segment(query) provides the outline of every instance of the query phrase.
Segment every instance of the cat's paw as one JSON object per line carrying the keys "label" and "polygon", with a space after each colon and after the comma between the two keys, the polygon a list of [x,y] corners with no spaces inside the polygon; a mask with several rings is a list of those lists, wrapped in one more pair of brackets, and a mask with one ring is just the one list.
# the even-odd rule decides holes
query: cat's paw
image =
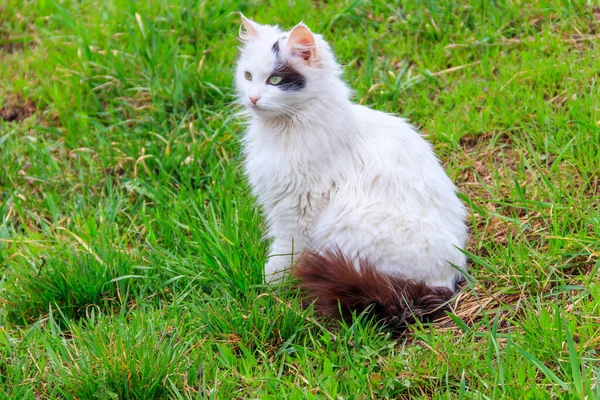
{"label": "cat's paw", "polygon": [[266,283],[271,284],[277,284],[282,283],[288,278],[290,269],[290,261],[289,257],[277,256],[271,256],[267,261],[264,268],[265,276]]}

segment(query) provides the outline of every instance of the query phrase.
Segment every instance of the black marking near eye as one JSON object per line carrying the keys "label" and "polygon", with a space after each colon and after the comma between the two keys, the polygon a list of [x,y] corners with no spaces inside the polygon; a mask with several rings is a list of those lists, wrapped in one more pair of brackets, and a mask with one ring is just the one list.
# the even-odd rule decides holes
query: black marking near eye
{"label": "black marking near eye", "polygon": [[295,69],[280,58],[280,53],[279,40],[272,45],[272,50],[276,57],[276,66],[271,75],[273,75],[281,77],[281,81],[276,86],[282,90],[287,91],[296,91],[305,87],[306,83],[306,78]]}
{"label": "black marking near eye", "polygon": [[301,89],[305,87],[306,83],[306,78],[300,73],[287,63],[283,63],[278,65],[272,73],[274,75],[281,77],[281,81],[277,85],[278,88],[285,91],[296,91]]}

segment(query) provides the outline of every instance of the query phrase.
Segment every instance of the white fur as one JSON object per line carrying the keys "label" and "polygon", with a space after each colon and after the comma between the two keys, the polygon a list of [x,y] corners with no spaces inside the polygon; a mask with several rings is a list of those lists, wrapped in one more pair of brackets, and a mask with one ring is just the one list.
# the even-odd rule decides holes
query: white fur
{"label": "white fur", "polygon": [[[246,173],[254,193],[263,209],[268,227],[267,237],[273,241],[264,271],[269,282],[281,277],[283,271],[290,267],[305,249],[318,251],[336,247],[357,263],[359,259],[367,259],[380,271],[426,282],[430,285],[452,288],[460,274],[452,265],[464,267],[466,259],[459,249],[465,247],[467,236],[464,208],[456,195],[455,188],[435,156],[429,143],[402,119],[351,103],[349,90],[340,77],[340,70],[328,45],[319,35],[315,35],[315,56],[307,61],[291,54],[285,38],[280,41],[280,55],[306,77],[306,87],[296,92],[286,92],[266,83],[277,60],[271,46],[275,41],[288,36],[276,27],[260,25],[247,20],[256,30],[256,35],[245,35],[236,73],[236,86],[240,103],[244,105],[251,118],[244,139]],[[260,96],[257,106],[251,106],[249,96]],[[251,83],[243,77],[246,70],[253,75]]]}

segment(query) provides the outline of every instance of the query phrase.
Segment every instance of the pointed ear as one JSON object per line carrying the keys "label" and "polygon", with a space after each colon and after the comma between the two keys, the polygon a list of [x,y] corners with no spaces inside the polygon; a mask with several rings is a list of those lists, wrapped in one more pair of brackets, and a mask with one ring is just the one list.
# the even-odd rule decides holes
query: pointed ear
{"label": "pointed ear", "polygon": [[290,48],[292,54],[302,57],[304,60],[309,61],[316,56],[316,50],[315,39],[313,34],[308,27],[301,22],[292,29],[288,38],[288,45]]}
{"label": "pointed ear", "polygon": [[252,39],[258,38],[259,34],[258,33],[257,24],[253,21],[247,18],[240,12],[241,20],[242,20],[242,24],[239,29],[239,38],[243,40]]}

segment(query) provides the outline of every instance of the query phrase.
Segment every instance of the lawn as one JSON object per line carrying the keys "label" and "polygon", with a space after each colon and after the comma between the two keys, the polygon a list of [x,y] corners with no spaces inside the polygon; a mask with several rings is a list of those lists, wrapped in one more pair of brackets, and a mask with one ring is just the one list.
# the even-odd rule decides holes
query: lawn
{"label": "lawn", "polygon": [[[594,1],[545,0],[541,1],[495,0],[296,2],[68,0],[4,0],[0,5],[0,399],[251,398],[600,399],[600,5]],[[452,304],[453,313],[431,325],[414,325],[398,339],[364,317],[347,324],[324,320],[300,306],[300,294],[290,285],[269,288],[261,283],[266,249],[262,219],[242,174],[239,142],[245,124],[235,113],[232,73],[237,53],[238,10],[259,22],[290,27],[302,20],[331,43],[357,102],[407,118],[429,138],[470,211],[469,274],[466,286]]]}

